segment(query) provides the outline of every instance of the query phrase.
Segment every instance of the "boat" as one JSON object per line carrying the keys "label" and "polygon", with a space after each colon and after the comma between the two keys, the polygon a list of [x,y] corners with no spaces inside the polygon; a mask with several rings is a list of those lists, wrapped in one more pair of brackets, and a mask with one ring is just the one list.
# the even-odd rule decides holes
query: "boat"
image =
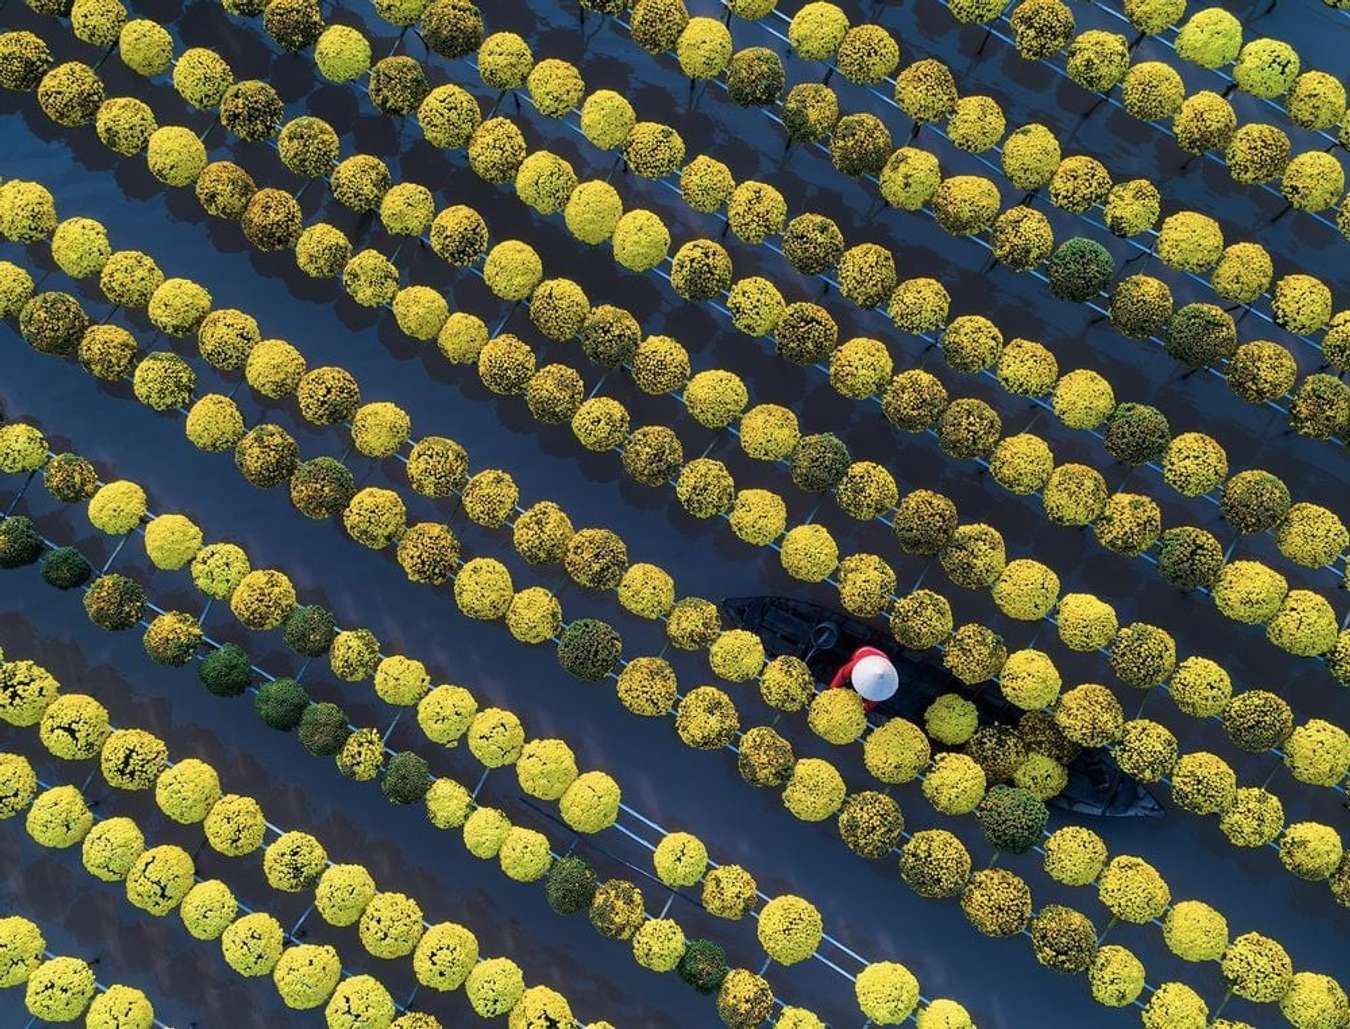
{"label": "boat", "polygon": [[[898,670],[901,687],[893,697],[873,710],[886,717],[902,717],[922,724],[923,713],[936,697],[957,688],[977,706],[982,719],[1014,726],[1023,712],[993,690],[966,690],[941,664],[915,652],[898,647],[887,634],[864,621],[838,611],[800,599],[778,596],[750,596],[723,599],[720,607],[728,624],[757,633],[770,656],[791,655],[804,659],[819,683],[827,683],[859,646],[873,646],[887,654]],[[1083,750],[1068,766],[1069,782],[1047,805],[1080,815],[1099,817],[1160,817],[1165,809],[1143,783],[1123,772],[1106,750]]]}

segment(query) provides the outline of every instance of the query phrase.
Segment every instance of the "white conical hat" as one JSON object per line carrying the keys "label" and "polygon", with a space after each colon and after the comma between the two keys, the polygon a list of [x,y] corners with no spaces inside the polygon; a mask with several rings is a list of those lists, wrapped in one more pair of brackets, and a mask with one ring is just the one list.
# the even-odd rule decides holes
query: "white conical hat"
{"label": "white conical hat", "polygon": [[858,694],[868,701],[881,702],[890,698],[898,690],[898,675],[894,666],[886,657],[875,655],[868,655],[859,660],[851,671],[851,684]]}

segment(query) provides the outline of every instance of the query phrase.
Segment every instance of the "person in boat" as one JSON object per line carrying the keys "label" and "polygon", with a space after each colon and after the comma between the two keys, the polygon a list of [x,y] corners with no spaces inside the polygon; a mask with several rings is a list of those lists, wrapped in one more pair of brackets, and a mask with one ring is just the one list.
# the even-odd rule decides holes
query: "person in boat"
{"label": "person in boat", "polygon": [[864,701],[864,710],[869,711],[892,697],[898,689],[898,674],[896,668],[884,652],[874,647],[864,645],[857,648],[846,663],[837,670],[829,684],[830,688],[852,687]]}

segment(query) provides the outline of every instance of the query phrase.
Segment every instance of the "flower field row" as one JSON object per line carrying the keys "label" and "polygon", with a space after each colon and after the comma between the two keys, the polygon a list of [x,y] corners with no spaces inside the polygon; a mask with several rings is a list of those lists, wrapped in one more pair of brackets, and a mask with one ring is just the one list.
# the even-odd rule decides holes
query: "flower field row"
{"label": "flower field row", "polygon": [[[1226,339],[1225,312],[1211,304],[1187,305],[1177,326],[1169,288],[1153,276],[1130,276],[1111,288],[1115,260],[1095,241],[1075,237],[1055,250],[1052,230],[1045,216],[1021,203],[998,215],[997,189],[978,175],[942,180],[935,156],[909,145],[888,156],[889,131],[870,114],[839,116],[833,94],[802,94],[796,100],[809,110],[814,102],[825,121],[818,127],[795,129],[791,95],[780,103],[781,115],[770,115],[796,138],[828,153],[838,168],[872,181],[890,206],[929,213],[950,233],[970,235],[997,259],[1046,283],[1058,297],[1084,302],[1131,338],[1147,339],[1187,364],[1225,375],[1235,392],[1250,403],[1271,405],[1291,417],[1298,430],[1324,439],[1343,430],[1317,428],[1309,418],[1314,395],[1339,392],[1319,377],[1293,393],[1289,409],[1275,402],[1294,388],[1298,365],[1286,349],[1265,339],[1255,348],[1222,341],[1185,322],[1197,318],[1211,322]],[[1007,149],[997,149],[997,134],[985,142],[1002,157],[1002,166],[981,157],[980,162],[1026,191],[1047,187],[1053,204],[1079,216],[1101,206],[1105,220],[1095,223],[1116,235],[1150,234],[1152,245],[1135,244],[1143,255],[1158,254],[1167,265],[1214,289],[1218,296],[1283,327],[1315,349],[1339,353],[1334,327],[1323,345],[1308,336],[1332,318],[1330,292],[1315,277],[1287,275],[1271,300],[1273,319],[1251,304],[1269,292],[1274,268],[1263,248],[1250,242],[1226,246],[1217,221],[1196,212],[1182,211],[1166,218],[1160,231],[1153,228],[1161,214],[1155,187],[1145,179],[1113,185],[1109,172],[1097,160],[1082,155],[1061,160],[1059,142],[1047,128],[1035,123],[1012,135]],[[848,118],[874,120],[875,166],[851,165],[838,146],[862,147],[865,128],[848,126]],[[1294,169],[1292,180],[1325,181],[1321,160],[1336,160],[1318,151]],[[993,189],[994,206],[983,215],[959,210],[958,199],[976,206],[979,182]],[[972,119],[991,101],[986,97],[968,97]],[[763,212],[741,211],[742,224],[762,225]],[[914,331],[892,310],[891,319],[905,331]],[[777,228],[766,233],[773,236],[786,222],[785,206]],[[978,151],[984,144],[958,145],[961,149]],[[945,196],[943,183],[963,197]],[[793,88],[810,91],[818,85],[809,83]],[[715,80],[730,93],[731,81]],[[956,224],[969,214],[973,224]],[[989,242],[977,234],[989,228]],[[942,75],[927,67],[924,75]]]}
{"label": "flower field row", "polygon": [[[155,1015],[155,1007],[143,991],[120,983],[104,986],[94,973],[92,964],[80,957],[58,956],[49,950],[41,926],[19,914],[8,914],[0,919],[0,988],[24,987],[24,1003],[32,1017],[52,1022],[70,1022],[84,1015],[85,1025],[95,1029],[168,1029]],[[0,761],[11,762],[17,755],[2,755]]]}
{"label": "flower field row", "polygon": [[[1024,0],[1011,8],[1006,3],[959,1],[945,4],[955,19],[964,24],[987,24],[998,19],[1012,25],[1021,57],[1038,60],[1066,51],[1066,65],[1075,82],[1090,92],[1108,92],[1130,76],[1132,47],[1145,37],[1157,37],[1182,60],[1215,73],[1227,83],[1277,108],[1281,99],[1290,121],[1331,141],[1336,138],[1325,131],[1341,124],[1345,110],[1344,92],[1337,93],[1339,82],[1325,72],[1303,70],[1297,51],[1287,43],[1265,37],[1244,42],[1242,23],[1218,6],[1192,13],[1177,29],[1185,10],[1185,0],[1131,0],[1118,12],[1112,4],[1101,5],[1106,12],[1139,33],[1131,45],[1120,35],[1093,30],[1077,33],[1072,9],[1040,0]],[[850,81],[873,85],[889,81],[893,67],[877,78],[878,66],[862,60],[868,40],[887,30],[875,25],[850,27],[846,13],[832,4],[810,3],[790,17],[774,5],[727,3],[730,12],[753,21],[773,17],[789,25],[789,36],[796,52],[805,59],[837,58],[842,48],[856,70]],[[582,7],[604,11],[619,5],[582,0]],[[884,53],[900,50],[895,42],[875,45]],[[750,7],[750,15],[741,13],[741,7]],[[1232,65],[1232,74],[1221,71]]]}
{"label": "flower field row", "polygon": [[[33,1018],[54,1022],[72,1021],[82,1016],[88,1029],[167,1029],[164,1023],[156,1018],[152,1002],[141,989],[121,984],[105,985],[99,981],[90,962],[80,958],[51,953],[38,923],[19,915],[11,914],[0,918],[0,989],[24,986],[25,1006]],[[16,755],[2,755],[0,761],[13,761]],[[399,1029],[413,1029],[406,1024]]]}
{"label": "flower field row", "polygon": [[[1328,193],[1326,206],[1335,206],[1345,179],[1337,159],[1315,149],[1290,160],[1291,142],[1282,130],[1264,123],[1238,128],[1236,116],[1226,98],[1205,90],[1187,97],[1182,77],[1163,61],[1149,61],[1130,66],[1131,47],[1123,35],[1093,29],[1071,38],[1075,21],[1071,9],[1056,0],[1025,0],[1006,15],[988,8],[978,13],[965,4],[947,5],[961,22],[1006,21],[1015,38],[996,33],[1028,60],[1044,61],[1088,92],[1110,95],[1119,85],[1122,98],[1115,105],[1144,122],[1171,120],[1170,134],[1182,150],[1193,155],[1220,150],[1235,181],[1257,185],[1279,177],[1286,201],[1301,200],[1299,183],[1312,184],[1315,167],[1329,177],[1315,187]],[[873,24],[850,27],[846,14],[832,3],[805,4],[792,17],[776,9],[771,16],[786,24],[786,34],[765,26],[772,37],[789,45],[797,58],[827,62],[843,76],[916,120],[952,119],[945,134],[957,147],[974,152],[996,148],[1006,128],[1001,111],[988,97],[967,98],[962,112],[951,73],[933,57],[916,61],[895,76],[895,66],[883,56],[900,50],[884,27]],[[1278,75],[1302,128],[1336,126],[1345,112],[1345,90],[1333,76],[1317,70],[1299,74],[1299,63],[1286,44],[1262,39],[1243,51],[1242,86],[1269,91]],[[1207,37],[1215,21],[1236,24],[1232,16],[1215,7],[1188,19],[1188,39]],[[685,29],[675,47],[699,53],[693,38],[712,32],[701,27],[697,34]],[[1048,60],[1067,47],[1064,70]],[[1318,130],[1323,140],[1335,143],[1338,137]],[[890,86],[893,97],[875,87]]]}
{"label": "flower field row", "polygon": [[[14,659],[1,665],[8,690],[22,683],[25,704],[5,709],[9,724],[35,726],[50,755],[71,762],[97,758],[106,783],[118,790],[153,790],[157,806],[170,820],[185,825],[201,824],[206,844],[222,856],[241,857],[261,851],[264,876],[273,889],[291,894],[315,890],[315,910],[333,926],[357,925],[362,946],[376,958],[411,957],[419,983],[430,989],[447,992],[463,985],[475,1012],[485,1019],[510,1012],[523,1026],[546,1011],[561,1025],[578,1025],[562,995],[545,987],[525,988],[521,968],[507,958],[480,959],[476,936],[460,923],[427,923],[416,899],[399,892],[377,890],[371,874],[360,864],[335,864],[320,841],[306,832],[281,830],[267,820],[256,798],[223,791],[217,771],[196,757],[170,761],[166,742],[142,729],[113,729],[104,706],[88,695],[61,693],[54,677],[31,661]],[[81,842],[85,870],[105,882],[125,881],[129,901],[158,917],[178,908],[188,933],[201,940],[220,939],[226,961],[243,976],[272,974],[288,1008],[314,1008],[328,1002],[329,1026],[367,1023],[342,1021],[343,991],[330,1000],[342,974],[335,949],[302,945],[271,915],[242,909],[226,883],[200,880],[186,851],[176,845],[146,849],[144,836],[131,818],[95,818],[78,790],[68,786],[36,792],[39,784],[26,758],[13,754],[2,757],[6,818],[26,811],[28,833],[44,847],[65,848]],[[521,882],[536,881],[545,874],[553,857],[544,834],[513,825],[496,809],[463,810],[473,806],[463,790],[462,822],[466,847],[479,858],[499,857],[505,873]],[[393,1014],[394,1003],[381,985],[374,984],[365,1003]],[[459,788],[449,779],[436,788],[442,798]],[[301,947],[288,960],[285,942]]]}
{"label": "flower field row", "polygon": [[[1182,76],[1164,61],[1131,62],[1130,55],[1145,31],[1131,44],[1119,33],[1092,29],[1073,36],[1073,14],[1066,5],[1045,0],[1016,4],[1009,15],[1006,6],[942,2],[961,23],[985,23],[987,33],[1015,48],[1024,60],[1042,62],[1059,75],[1134,117],[1157,128],[1193,158],[1202,154],[1227,168],[1238,184],[1259,186],[1266,192],[1277,192],[1266,183],[1293,164],[1298,171],[1281,181],[1280,192],[1290,204],[1314,212],[1315,219],[1346,234],[1346,216],[1334,221],[1315,212],[1334,207],[1345,185],[1345,174],[1337,159],[1314,149],[1289,160],[1292,144],[1285,132],[1265,122],[1241,126],[1226,96],[1236,87],[1271,104],[1274,96],[1287,96],[1291,122],[1332,145],[1339,139],[1326,130],[1345,124],[1346,92],[1335,76],[1314,70],[1300,74],[1299,58],[1286,43],[1263,38],[1241,46],[1241,25],[1221,8],[1207,8],[1188,18],[1178,40],[1189,62],[1239,60],[1222,96],[1205,89],[1188,96]],[[1137,5],[1127,15],[1136,28],[1178,19],[1182,8],[1172,4]],[[1301,203],[1299,180],[1325,195],[1311,206]],[[1007,23],[1011,37],[991,26],[994,22]],[[1126,19],[1107,4],[1101,8],[1122,21]],[[1300,173],[1319,168],[1319,181]],[[790,24],[787,16],[775,11],[775,16]],[[1066,50],[1062,66],[1056,55]]]}
{"label": "flower field row", "polygon": [[[436,1029],[440,1022],[407,1011],[375,976],[347,974],[333,946],[304,944],[272,915],[240,903],[226,882],[197,876],[192,855],[175,843],[149,846],[137,822],[126,816],[98,817],[90,808],[80,788],[72,785],[52,786],[38,779],[22,755],[2,754],[0,760],[9,787],[28,787],[27,792],[8,797],[7,816],[26,811],[25,826],[30,837],[44,848],[63,849],[80,843],[83,866],[96,880],[124,883],[127,902],[153,916],[164,917],[177,909],[188,933],[199,940],[219,940],[224,961],[243,977],[271,976],[286,1007],[301,1010],[323,1006],[328,1029],[356,1029],[377,1025]],[[443,923],[423,933],[416,902],[400,893],[374,891],[373,885],[360,914],[361,940],[374,955],[395,957],[426,941],[422,965],[443,973],[451,964],[468,966],[462,980],[473,1007],[485,1019],[519,1009],[518,1025],[547,1011],[560,1026],[578,1026],[563,996],[545,986],[525,989],[519,967],[507,958],[478,958],[475,938],[456,923]],[[360,867],[330,865],[321,844],[307,833],[283,833],[265,849],[263,867],[270,887],[283,893],[323,887],[325,870]],[[68,995],[51,998],[50,1020],[67,1022],[78,1015],[83,1003],[76,979]],[[251,798],[225,795],[215,805],[254,804]],[[353,885],[334,876],[332,889],[339,897]]]}
{"label": "flower field row", "polygon": [[[1303,69],[1297,50],[1283,41],[1263,37],[1244,42],[1242,22],[1220,7],[1204,8],[1188,16],[1178,27],[1185,6],[1172,3],[1133,3],[1123,14],[1106,4],[1107,13],[1130,24],[1143,35],[1156,36],[1184,62],[1209,71],[1225,83],[1224,97],[1235,88],[1282,112],[1289,122],[1325,142],[1337,142],[1335,131],[1344,121],[1345,97],[1340,81],[1327,72]],[[1050,58],[1067,49],[1067,63],[1072,71],[1075,56],[1080,66],[1100,60],[1104,48],[1098,34],[1073,36],[1072,13],[1049,4],[1027,0],[1015,6],[1006,18],[998,11],[995,16],[1012,27],[1019,56],[1031,61]],[[1137,67],[1128,69],[1104,88],[1097,83],[1079,83],[1092,92],[1108,92],[1123,80],[1128,93],[1132,71],[1138,76]],[[959,20],[988,22],[995,18],[963,17],[954,10]],[[1116,66],[1111,66],[1108,74],[1115,78]]]}

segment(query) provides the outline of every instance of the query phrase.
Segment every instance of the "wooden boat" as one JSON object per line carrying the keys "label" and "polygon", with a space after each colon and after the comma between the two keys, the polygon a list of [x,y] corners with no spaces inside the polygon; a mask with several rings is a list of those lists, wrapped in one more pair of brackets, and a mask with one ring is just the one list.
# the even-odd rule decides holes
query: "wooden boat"
{"label": "wooden boat", "polygon": [[[793,655],[804,659],[820,683],[827,683],[859,646],[873,646],[888,654],[899,672],[900,688],[892,699],[879,706],[875,712],[885,717],[903,717],[921,724],[924,711],[938,695],[956,690],[975,702],[982,719],[1013,725],[1023,713],[994,690],[971,691],[953,678],[941,664],[917,652],[902,649],[885,633],[856,617],[802,600],[778,596],[754,596],[723,599],[721,607],[727,623],[759,634],[770,656]],[[1081,815],[1120,817],[1159,817],[1165,810],[1143,784],[1123,772],[1105,750],[1085,750],[1068,765],[1069,783],[1048,805]]]}

